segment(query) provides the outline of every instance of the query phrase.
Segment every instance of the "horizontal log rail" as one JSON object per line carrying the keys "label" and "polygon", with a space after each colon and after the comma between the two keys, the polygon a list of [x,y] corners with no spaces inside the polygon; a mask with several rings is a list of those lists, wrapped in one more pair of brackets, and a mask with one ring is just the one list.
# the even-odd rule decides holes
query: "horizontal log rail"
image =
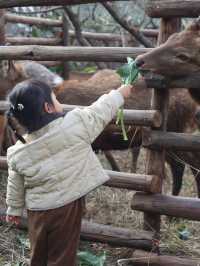
{"label": "horizontal log rail", "polygon": [[60,20],[50,19],[46,18],[42,18],[26,16],[12,14],[7,12],[5,15],[5,21],[11,23],[19,23],[32,25],[41,26],[61,27],[62,27],[62,21]]}
{"label": "horizontal log rail", "polygon": [[37,62],[48,67],[54,67],[59,65],[63,63],[59,61],[39,61]]}
{"label": "horizontal log rail", "polygon": [[[151,175],[134,174],[130,173],[119,172],[108,170],[106,170],[106,171],[110,178],[111,179],[104,184],[105,185],[111,187],[117,188],[130,189],[128,190],[142,191],[146,192],[155,193],[156,191],[156,186],[159,179],[159,177]],[[1,163],[0,165],[1,167]]]}
{"label": "horizontal log rail", "polygon": [[148,0],[145,7],[147,15],[151,17],[168,17],[166,18],[175,17],[198,17],[200,13],[200,2],[196,0]]}
{"label": "horizontal log rail", "polygon": [[51,6],[70,5],[74,5],[85,4],[102,2],[121,1],[121,0],[82,0],[0,0],[0,8],[20,7],[23,6]]}
{"label": "horizontal log rail", "polygon": [[8,170],[7,160],[6,156],[0,156],[0,170]]}
{"label": "horizontal log rail", "polygon": [[171,196],[159,194],[148,194],[141,192],[137,192],[134,196],[131,205],[132,209],[135,210],[152,213],[161,215],[165,215],[173,217],[178,217],[193,220],[200,221],[200,199],[185,197]]}
{"label": "horizontal log rail", "polygon": [[[154,110],[130,110],[124,109],[124,120],[125,124],[131,125],[144,126],[148,126],[159,127],[162,121],[161,116],[161,115],[158,111]],[[0,114],[3,114],[9,107],[9,106],[8,102],[4,101],[0,101]],[[77,107],[82,108],[85,106],[69,105],[63,105],[64,107],[64,111],[67,112],[72,111],[72,110]],[[115,123],[116,121],[116,117],[115,117],[112,123]]]}
{"label": "horizontal log rail", "polygon": [[139,266],[164,266],[196,266],[200,265],[200,259],[179,257],[177,256],[157,255],[155,254],[137,250],[136,252],[135,250],[132,256],[132,262],[130,259],[130,263],[135,263],[130,265]]}
{"label": "horizontal log rail", "polygon": [[[13,23],[19,23],[31,25],[40,26],[58,27],[62,27],[62,21],[60,20],[51,19],[45,18],[41,18],[26,16],[17,15],[9,13],[6,13],[5,18],[6,22]],[[100,33],[88,32],[82,31],[82,33],[83,37],[91,39],[98,40],[103,41],[101,40],[108,41],[121,41],[122,38],[120,34],[104,33]],[[158,30],[154,29],[142,29],[141,32],[144,35],[148,37],[157,38],[158,34]],[[75,32],[71,30],[69,30],[69,36],[74,37],[75,37]],[[128,38],[131,35],[127,35]]]}
{"label": "horizontal log rail", "polygon": [[[151,232],[147,231],[142,231],[118,227],[114,227],[109,225],[105,225],[87,221],[87,220],[83,219],[81,229],[81,238],[82,240],[91,241],[110,244],[111,245],[120,247],[121,246],[129,247],[134,248],[141,249],[149,251],[151,250],[153,246],[152,241],[153,235]],[[27,230],[27,218],[23,217],[20,224],[18,226],[19,229]],[[0,221],[4,221],[5,220],[6,210],[4,209],[0,209]]]}
{"label": "horizontal log rail", "polygon": [[[106,171],[110,178],[104,185],[109,187],[125,189],[139,191],[149,192],[153,193],[156,192],[155,187],[159,178],[157,176],[149,175],[136,174],[119,172],[108,170],[106,170]],[[0,156],[0,170],[6,170],[8,169],[7,160],[5,156]]]}
{"label": "horizontal log rail", "polygon": [[[136,57],[147,52],[152,51],[152,48],[148,48],[112,47],[74,47],[52,46],[48,46],[26,45],[24,46],[1,46],[0,53],[0,60],[16,60],[51,61],[87,61],[122,62],[126,62],[126,58],[129,57],[135,58]],[[178,79],[172,80],[167,79],[162,76],[149,73],[143,71],[142,74],[145,77],[146,85],[149,88],[165,89],[168,88],[186,88],[199,89],[200,80],[200,76],[198,72],[194,75]]]}
{"label": "horizontal log rail", "polygon": [[[151,127],[160,127],[162,120],[161,115],[159,111],[151,110],[128,110],[124,109],[124,120],[126,124],[141,126],[145,126],[144,125]],[[117,118],[113,119],[116,120],[116,119]]]}
{"label": "horizontal log rail", "polygon": [[103,225],[95,223],[90,222],[83,220],[82,224],[81,233],[81,238],[82,240],[99,242],[101,243],[105,243],[109,244],[113,246],[122,246],[141,249],[146,250],[151,250],[153,246],[152,242],[153,236],[151,232],[135,230],[133,229],[128,229],[110,226],[111,225]]}
{"label": "horizontal log rail", "polygon": [[166,132],[158,131],[154,131],[149,128],[143,128],[142,137],[142,145],[147,148],[159,150],[164,148],[165,149],[173,150],[188,151],[200,151],[200,134],[195,134],[184,133]]}
{"label": "horizontal log rail", "polygon": [[48,38],[30,37],[6,37],[6,41],[7,45],[8,43],[12,45],[50,45],[48,46],[61,45],[62,43],[62,39],[60,38]]}
{"label": "horizontal log rail", "polygon": [[1,46],[0,53],[0,60],[8,59],[21,60],[27,60],[46,61],[46,60],[50,61],[54,61],[58,60],[63,61],[69,60],[68,61],[74,60],[72,61],[102,61],[107,62],[111,61],[122,62],[126,62],[126,58],[129,56],[133,58],[148,51],[151,51],[151,48],[140,48],[106,47],[66,47],[58,46],[54,47],[48,46],[39,46],[33,45],[35,46],[14,46],[16,47],[8,46]]}
{"label": "horizontal log rail", "polygon": [[[6,43],[8,43],[12,45],[61,45],[62,43],[62,39],[60,38],[50,38],[30,37],[17,37],[7,36],[6,39]],[[99,33],[90,33],[85,32],[83,33],[82,33],[85,38],[92,39],[98,41],[105,41],[114,42],[116,41],[121,42],[122,40],[121,36],[116,34],[111,34],[103,33],[97,34]],[[69,31],[69,36],[73,38],[75,38],[75,36],[74,31],[71,35]]]}

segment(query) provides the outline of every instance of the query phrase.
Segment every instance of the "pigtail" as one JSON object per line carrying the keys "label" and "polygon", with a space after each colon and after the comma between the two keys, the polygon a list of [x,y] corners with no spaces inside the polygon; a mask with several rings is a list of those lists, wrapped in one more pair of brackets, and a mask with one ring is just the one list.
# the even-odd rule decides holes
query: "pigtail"
{"label": "pigtail", "polygon": [[26,143],[25,139],[18,133],[16,128],[14,124],[14,120],[12,110],[10,109],[6,114],[7,118],[7,122],[10,128],[11,128],[15,135],[18,140],[19,140],[24,144]]}

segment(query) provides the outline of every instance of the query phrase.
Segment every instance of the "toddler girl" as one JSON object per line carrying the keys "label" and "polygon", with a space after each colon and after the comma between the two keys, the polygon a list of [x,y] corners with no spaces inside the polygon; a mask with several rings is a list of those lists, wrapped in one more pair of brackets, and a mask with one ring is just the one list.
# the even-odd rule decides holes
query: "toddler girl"
{"label": "toddler girl", "polygon": [[[10,107],[7,113],[8,122],[19,140],[15,145],[8,148],[7,155],[8,166],[7,205],[7,221],[18,224],[24,208],[27,208],[29,236],[31,245],[31,266],[76,266],[76,253],[78,247],[83,209],[83,198],[87,193],[106,182],[109,178],[92,149],[91,144],[116,114],[119,107],[124,104],[124,99],[130,96],[132,85],[125,85],[102,96],[90,106],[81,109],[77,108],[67,114],[63,114],[63,105],[58,102],[55,95],[48,85],[36,80],[28,80],[17,84],[8,96]],[[15,131],[14,119],[26,130],[27,134],[22,136]]]}

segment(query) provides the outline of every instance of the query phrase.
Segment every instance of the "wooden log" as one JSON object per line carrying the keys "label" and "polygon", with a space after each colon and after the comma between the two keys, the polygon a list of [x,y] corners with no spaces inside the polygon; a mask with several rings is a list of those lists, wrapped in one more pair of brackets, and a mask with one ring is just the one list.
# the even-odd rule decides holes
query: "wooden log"
{"label": "wooden log", "polygon": [[[119,172],[108,170],[106,170],[107,174],[110,176],[110,180],[105,183],[104,185],[109,187],[125,189],[139,191],[149,192],[154,193],[155,191],[155,185],[157,181],[157,176],[144,175],[127,173]],[[5,156],[0,156],[0,170],[6,170],[8,169],[7,160]]]}
{"label": "wooden log", "polygon": [[141,33],[147,37],[153,37],[157,38],[158,36],[158,30],[156,29],[144,29],[140,31],[142,32]]}
{"label": "wooden log", "polygon": [[[128,110],[124,109],[124,120],[126,124],[141,126],[148,125],[146,126],[155,127],[160,127],[160,126],[162,122],[162,118],[160,112],[158,112],[154,110]],[[115,117],[114,122],[116,119]]]}
{"label": "wooden log", "polygon": [[200,2],[197,0],[152,0],[148,0],[146,4],[145,10],[148,16],[153,17],[165,17],[169,18],[176,17],[198,17],[200,13]]}
{"label": "wooden log", "polygon": [[170,196],[159,194],[146,194],[142,192],[137,192],[134,196],[132,201],[131,206],[133,210],[137,210],[154,214],[165,215],[174,217],[178,217],[193,220],[200,221],[200,199],[186,197]]}
{"label": "wooden log", "polygon": [[167,149],[179,151],[200,151],[200,138],[198,134],[197,135],[186,133],[165,132],[159,131],[152,131],[151,129],[147,128],[143,128],[143,138],[142,145],[145,147],[156,150]]}
{"label": "wooden log", "polygon": [[0,170],[8,170],[7,160],[6,156],[0,156]]}
{"label": "wooden log", "polygon": [[[109,244],[113,246],[118,246],[118,247],[122,246],[134,248],[147,250],[151,250],[152,246],[152,238],[153,236],[151,232],[136,230],[129,229],[118,227],[114,227],[109,225],[105,225],[91,222],[84,219],[82,220],[81,233],[81,240],[91,241],[96,242],[105,243]],[[23,217],[21,222],[18,227],[20,229],[27,230],[27,218]],[[5,220],[6,210],[4,209],[0,209],[0,221],[4,222]]]}
{"label": "wooden log", "polygon": [[[130,110],[124,109],[124,120],[125,124],[130,125],[149,126],[159,127],[162,121],[160,113],[155,110]],[[0,101],[0,114],[3,114],[9,107],[9,103],[5,101]],[[67,112],[72,111],[75,107],[83,108],[86,106],[68,105],[64,105],[64,111]],[[113,123],[115,124],[116,120],[116,117],[115,117],[112,122]]]}
{"label": "wooden log", "polygon": [[[5,45],[6,42],[5,37],[5,15],[6,13],[4,9],[1,9],[0,12],[0,45],[1,47]],[[2,80],[6,80],[7,72],[8,72],[4,61],[0,61],[0,79]],[[0,134],[0,147],[2,147],[2,144],[4,136],[4,128],[3,124],[5,119],[4,119],[2,115],[0,119],[1,119]]]}
{"label": "wooden log", "polygon": [[80,0],[0,0],[0,8],[20,7],[23,6],[52,6],[69,5],[73,5],[86,4],[100,2],[119,1],[121,0],[118,0]]}
{"label": "wooden log", "polygon": [[6,101],[0,101],[0,114],[4,114],[8,109],[9,107],[9,103]]}
{"label": "wooden log", "polygon": [[17,15],[10,13],[6,13],[5,17],[6,21],[6,22],[13,23],[19,23],[31,25],[42,26],[58,27],[62,27],[62,22],[63,21],[59,20],[44,18],[33,17],[27,16]]}
{"label": "wooden log", "polygon": [[[60,27],[62,27],[62,22],[63,21],[59,20],[44,18],[40,18],[27,16],[17,15],[10,13],[6,13],[5,18],[6,22],[13,23],[19,23],[31,25],[40,26]],[[121,42],[121,34],[101,33],[86,32],[82,31],[83,37],[91,39],[98,40],[103,41],[101,40],[112,41],[117,41]],[[153,38],[157,38],[158,34],[158,30],[154,29],[142,29],[141,32],[145,36]],[[69,34],[71,37],[75,37],[75,32],[71,30],[70,29]]]}
{"label": "wooden log", "polygon": [[115,171],[119,172],[121,171],[117,162],[114,157],[112,153],[112,151],[108,150],[104,150],[104,155],[107,160],[108,161],[110,165],[112,170]]}
{"label": "wooden log", "polygon": [[184,266],[198,266],[200,262],[200,258],[198,259],[193,258],[188,258],[173,256],[163,255],[159,255],[159,256],[153,253],[149,253],[144,251],[135,250],[132,257],[132,261],[130,258],[130,261],[128,265],[139,266]]}
{"label": "wooden log", "polygon": [[[31,25],[40,26],[58,27],[62,27],[62,22],[63,21],[59,20],[44,18],[40,18],[27,16],[17,15],[10,13],[6,13],[5,18],[6,22],[13,23],[19,23]],[[101,40],[112,41],[120,41],[121,43],[121,36],[120,34],[102,33],[84,32],[84,30],[82,33],[85,38],[93,39],[103,41]],[[141,32],[145,36],[153,38],[157,38],[158,34],[158,30],[154,29],[142,29]],[[70,29],[69,34],[71,37],[75,37],[75,32],[71,30]]]}
{"label": "wooden log", "polygon": [[6,15],[5,10],[0,10],[0,45],[5,45],[6,41],[5,43],[5,13]]}
{"label": "wooden log", "polygon": [[146,52],[151,51],[151,48],[140,48],[106,47],[66,47],[58,46],[54,47],[48,46],[17,46],[13,47],[9,46],[5,46],[0,48],[0,60],[6,59],[25,60],[31,60],[44,61],[42,60],[54,61],[58,60],[63,61],[67,60],[70,61],[96,61],[103,62],[101,61],[107,62],[111,61],[112,62],[126,62],[126,58],[129,56],[134,58],[135,57]]}
{"label": "wooden log", "polygon": [[[157,183],[157,193],[162,193],[162,183],[165,176],[165,150],[154,151],[156,150],[147,150],[147,156],[146,173],[149,175],[156,175],[160,177]],[[151,108],[156,109],[160,111],[162,115],[162,123],[159,129],[164,133],[167,129],[168,108],[169,104],[169,91],[166,86],[165,90],[158,90],[154,89],[152,96],[151,103]],[[168,38],[174,31],[178,31],[180,27],[180,23],[177,23],[177,20],[168,20],[162,19],[160,25],[159,29],[158,42],[158,46],[165,42]],[[148,230],[155,230],[157,239],[159,237],[161,220],[159,215],[153,215],[150,213],[144,213],[144,229]]]}
{"label": "wooden log", "polygon": [[[116,188],[120,188],[132,190],[148,192],[153,193],[157,192],[156,191],[156,187],[157,181],[159,177],[155,176],[135,174],[119,172],[107,170],[106,171],[110,177],[110,180],[105,183],[104,185]],[[1,163],[1,159],[0,161]]]}
{"label": "wooden log", "polygon": [[[63,13],[62,21],[63,23],[62,30],[63,34],[63,38],[62,43],[63,41],[63,46],[69,46],[69,23],[67,17],[65,13]],[[62,75],[64,80],[70,79],[69,78],[70,66],[68,62],[64,61],[66,62],[63,62],[63,75]]]}
{"label": "wooden log", "polygon": [[147,250],[151,250],[152,248],[152,242],[153,234],[150,232],[130,229],[120,228],[115,227],[107,225],[103,225],[86,221],[83,221],[82,224],[81,234],[81,238],[82,240],[99,242],[101,243],[105,243],[109,244],[113,246],[123,246]]}
{"label": "wooden log", "polygon": [[[88,32],[82,31],[82,33],[83,37],[89,39],[94,40],[114,42],[115,41],[121,42],[121,38],[122,38],[120,34],[104,33],[98,33]],[[143,29],[140,31],[144,36],[152,38],[157,38],[158,36],[158,30],[150,29]],[[72,37],[75,37],[75,35],[74,31],[69,31],[69,35]],[[130,35],[126,35],[128,41],[131,38]]]}
{"label": "wooden log", "polygon": [[39,61],[37,62],[48,67],[54,67],[62,64],[61,63],[60,61],[59,61]]}
{"label": "wooden log", "polygon": [[52,46],[57,45],[61,45],[62,41],[62,39],[58,38],[49,38],[31,37],[6,37],[6,41],[7,45],[8,43],[12,45],[47,45]]}

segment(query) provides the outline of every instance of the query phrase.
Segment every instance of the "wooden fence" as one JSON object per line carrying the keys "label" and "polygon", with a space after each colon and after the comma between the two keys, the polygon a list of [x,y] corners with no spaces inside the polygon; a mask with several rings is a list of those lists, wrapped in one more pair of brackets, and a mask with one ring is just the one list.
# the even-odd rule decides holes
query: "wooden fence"
{"label": "wooden fence", "polygon": [[[129,114],[125,111],[125,119],[127,123],[138,124],[152,128],[144,128],[143,141],[143,145],[148,148],[147,157],[147,169],[145,175],[122,173],[107,171],[111,178],[105,185],[113,187],[129,189],[139,191],[135,194],[131,205],[132,209],[144,212],[144,231],[136,232],[127,229],[91,223],[84,221],[82,227],[82,238],[89,240],[102,242],[120,246],[128,246],[132,248],[158,251],[158,243],[160,232],[160,215],[164,215],[176,217],[180,217],[200,221],[200,200],[191,198],[162,195],[162,183],[164,175],[165,149],[172,148],[179,150],[200,150],[200,142],[197,137],[187,134],[166,132],[166,123],[168,114],[169,86],[178,87],[186,87],[198,88],[199,78],[187,81],[183,79],[181,80],[171,80],[161,79],[156,76],[146,80],[147,86],[155,88],[152,100],[152,110],[147,112],[131,110]],[[103,61],[113,61],[124,62],[127,56],[133,57],[151,50],[146,48],[115,48],[97,47],[93,48],[89,47],[62,47],[40,46],[9,46],[1,47],[0,52],[0,59],[39,60],[44,60]],[[168,37],[173,33],[180,30],[180,16],[196,16],[200,8],[200,4],[196,1],[148,0],[146,4],[148,14],[153,17],[161,17],[160,27],[158,37],[158,44],[165,42]],[[199,265],[200,260],[179,259],[179,258],[164,256],[156,256],[154,255],[152,259],[135,262],[134,265],[176,265],[195,266]],[[11,6],[46,5],[77,4],[96,1],[69,1],[59,0],[55,1],[41,0],[0,0],[0,8],[13,7]],[[6,158],[0,157],[0,168],[7,169]],[[0,111],[3,112],[7,107],[7,102],[0,102]],[[52,26],[61,27],[60,22],[54,21]],[[190,13],[190,3],[194,11]],[[20,21],[10,17],[15,23]],[[74,107],[66,106],[67,111]],[[1,215],[5,215],[5,211],[1,211]],[[155,114],[160,117],[155,119]],[[148,253],[147,257],[152,255]]]}
{"label": "wooden fence", "polygon": [[[64,46],[68,46],[72,43],[73,39],[76,39],[76,32],[69,30],[68,25],[68,21],[64,13],[62,19],[53,19],[32,17],[16,15],[8,12],[4,14],[4,24],[9,23],[19,23],[26,24],[31,26],[44,27],[55,27],[60,28],[62,37],[14,37],[5,35],[5,43],[12,45],[25,45],[60,46],[60,45]],[[90,42],[92,41],[96,41],[100,42],[104,44],[109,44],[118,43],[120,46],[122,43],[122,36],[119,34],[97,33],[87,32],[82,32],[81,34],[84,38]],[[70,70],[68,62],[65,61],[69,59],[65,58],[60,58],[62,59],[57,58],[58,61],[44,62],[42,63],[48,66],[55,66],[63,64],[63,78],[68,79]],[[144,29],[140,31],[143,35],[152,38],[157,38],[158,34],[158,30],[146,30]],[[130,41],[132,37],[129,35],[125,36],[126,41]],[[61,60],[66,62],[61,62]]]}

